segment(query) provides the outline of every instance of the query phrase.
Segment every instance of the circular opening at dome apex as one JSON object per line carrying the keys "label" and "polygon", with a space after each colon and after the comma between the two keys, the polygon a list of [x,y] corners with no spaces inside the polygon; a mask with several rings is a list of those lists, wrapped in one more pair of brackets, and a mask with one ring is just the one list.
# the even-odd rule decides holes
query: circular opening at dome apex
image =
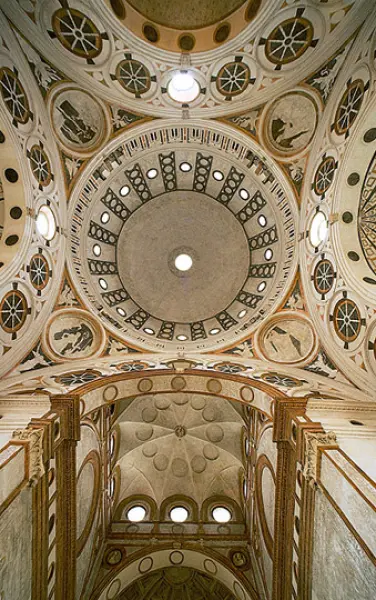
{"label": "circular opening at dome apex", "polygon": [[191,72],[182,70],[174,72],[167,86],[167,90],[170,97],[177,102],[182,103],[188,103],[194,101],[200,93],[200,85],[194,77]]}
{"label": "circular opening at dome apex", "polygon": [[186,521],[189,515],[188,510],[185,508],[181,506],[177,506],[172,509],[169,514],[172,521],[179,523]]}
{"label": "circular opening at dome apex", "polygon": [[190,255],[186,254],[179,254],[175,259],[174,263],[176,268],[180,271],[185,272],[191,269],[193,262],[192,258]]}

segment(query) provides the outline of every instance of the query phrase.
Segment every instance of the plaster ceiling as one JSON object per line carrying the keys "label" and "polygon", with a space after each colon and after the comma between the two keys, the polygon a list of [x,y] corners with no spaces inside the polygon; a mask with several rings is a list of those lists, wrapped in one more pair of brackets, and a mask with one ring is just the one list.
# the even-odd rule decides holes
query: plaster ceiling
{"label": "plaster ceiling", "polygon": [[240,405],[233,404],[224,399],[181,391],[169,394],[145,395],[126,402],[118,409],[120,413],[113,428],[116,444],[114,469],[120,471],[120,481],[117,499],[118,503],[124,498],[142,494],[151,497],[159,508],[164,499],[176,495],[184,495],[192,499],[200,507],[207,498],[218,495],[227,495],[237,502],[239,506],[243,505],[243,481],[245,465],[244,443],[247,422]]}

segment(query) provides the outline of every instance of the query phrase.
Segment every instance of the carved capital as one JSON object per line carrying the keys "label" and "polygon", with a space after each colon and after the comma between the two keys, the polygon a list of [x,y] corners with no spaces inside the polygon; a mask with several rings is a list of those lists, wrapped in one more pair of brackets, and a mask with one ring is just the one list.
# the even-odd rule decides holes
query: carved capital
{"label": "carved capital", "polygon": [[318,453],[319,448],[325,446],[331,446],[336,445],[336,435],[334,431],[326,432],[316,432],[304,431],[305,446],[303,475],[312,483],[316,483],[317,479]]}
{"label": "carved capital", "polygon": [[13,439],[15,440],[24,441],[29,443],[29,486],[35,486],[40,478],[44,473],[45,471],[43,459],[43,439],[44,429],[29,429],[17,430],[13,432]]}

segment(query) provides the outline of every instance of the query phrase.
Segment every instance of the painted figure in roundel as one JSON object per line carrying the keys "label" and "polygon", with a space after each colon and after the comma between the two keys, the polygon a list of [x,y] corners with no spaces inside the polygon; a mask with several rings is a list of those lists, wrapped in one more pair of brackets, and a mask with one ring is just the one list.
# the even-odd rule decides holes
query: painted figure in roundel
{"label": "painted figure in roundel", "polygon": [[294,319],[283,319],[276,322],[268,328],[267,327],[262,338],[262,349],[267,359],[274,361],[283,363],[294,362],[299,362],[305,359],[311,352],[315,342],[313,332],[309,324],[302,320]]}
{"label": "painted figure in roundel", "polygon": [[59,138],[64,145],[76,151],[85,150],[92,150],[101,142],[104,132],[104,117],[102,109],[99,105],[88,93],[81,91],[72,89],[68,89],[60,93],[55,100],[52,111],[52,117],[55,129]]}
{"label": "painted figure in roundel", "polygon": [[61,359],[81,359],[89,357],[95,354],[102,342],[101,335],[95,324],[90,319],[83,316],[78,312],[65,311],[52,318],[47,334],[47,344],[51,352],[57,357]]}
{"label": "painted figure in roundel", "polygon": [[266,117],[265,132],[265,136],[267,141],[274,151],[280,154],[288,156],[297,154],[306,148],[312,140],[317,124],[317,109],[315,104],[311,97],[302,92],[294,92],[287,94],[272,104]]}

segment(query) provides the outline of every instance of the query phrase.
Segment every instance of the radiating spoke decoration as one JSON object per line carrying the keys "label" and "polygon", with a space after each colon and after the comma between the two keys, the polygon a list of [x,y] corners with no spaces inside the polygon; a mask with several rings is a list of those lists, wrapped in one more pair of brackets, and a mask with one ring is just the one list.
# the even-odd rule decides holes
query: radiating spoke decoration
{"label": "radiating spoke decoration", "polygon": [[336,332],[340,339],[347,343],[354,341],[359,335],[361,327],[361,317],[359,309],[352,300],[345,298],[338,302],[335,307],[333,316],[334,324]]}
{"label": "radiating spoke decoration", "polygon": [[0,82],[1,94],[4,102],[13,119],[15,122],[25,124],[29,119],[30,115],[29,104],[24,88],[16,75],[7,67],[0,68]]}
{"label": "radiating spoke decoration", "polygon": [[27,314],[27,304],[25,296],[20,292],[16,290],[7,293],[4,297],[0,305],[0,325],[7,333],[15,333],[21,328],[25,321]]}
{"label": "radiating spoke decoration", "polygon": [[116,70],[116,77],[125,90],[137,96],[139,96],[145,93],[150,89],[151,83],[151,78],[148,69],[139,61],[131,59],[127,59],[119,63]]}
{"label": "radiating spoke decoration", "polygon": [[222,67],[218,74],[216,82],[217,88],[220,93],[226,96],[234,96],[242,93],[246,88],[250,80],[250,69],[244,62],[233,62],[227,64]]}
{"label": "radiating spoke decoration", "polygon": [[65,385],[70,386],[75,386],[79,385],[93,381],[98,378],[102,374],[98,371],[90,370],[67,373],[56,377],[56,381]]}
{"label": "radiating spoke decoration", "polygon": [[335,117],[334,129],[338,135],[346,134],[354,123],[360,111],[363,102],[365,89],[363,80],[358,79],[351,83],[342,97],[337,109]]}
{"label": "radiating spoke decoration", "polygon": [[333,266],[331,262],[327,259],[323,259],[316,265],[313,276],[315,289],[319,294],[324,295],[328,293],[332,289],[334,282],[335,278],[335,274]]}
{"label": "radiating spoke decoration", "polygon": [[290,63],[296,60],[305,52],[312,42],[314,30],[312,24],[306,19],[300,17],[296,17],[285,20],[272,30],[266,41],[266,46],[265,50],[267,58],[273,63],[278,65],[282,65]]}
{"label": "radiating spoke decoration", "polygon": [[33,256],[31,260],[29,269],[30,279],[32,284],[35,289],[40,290],[44,289],[47,285],[50,277],[49,272],[49,268],[48,263],[45,257],[41,253]]}
{"label": "radiating spoke decoration", "polygon": [[78,10],[69,8],[68,9],[62,8],[55,12],[52,18],[52,26],[55,34],[62,45],[75,55],[87,59],[92,59],[98,56],[102,50],[102,37],[99,31],[91,19]]}
{"label": "radiating spoke decoration", "polygon": [[332,157],[327,157],[319,166],[316,172],[314,182],[314,190],[317,195],[324,195],[331,185],[334,179],[335,171],[337,167],[335,159]]}
{"label": "radiating spoke decoration", "polygon": [[45,187],[51,182],[52,177],[50,163],[46,153],[44,151],[41,146],[36,145],[31,148],[29,155],[30,165],[33,174],[40,186]]}

